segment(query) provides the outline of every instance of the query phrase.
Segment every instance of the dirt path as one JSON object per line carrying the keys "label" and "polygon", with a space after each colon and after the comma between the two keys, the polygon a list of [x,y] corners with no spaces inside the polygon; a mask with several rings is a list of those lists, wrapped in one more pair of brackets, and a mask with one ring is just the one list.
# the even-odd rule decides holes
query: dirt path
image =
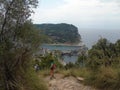
{"label": "dirt path", "polygon": [[50,80],[50,77],[46,77],[45,80],[48,84],[49,90],[97,90],[92,88],[90,86],[86,86],[81,83],[80,81],[73,77],[72,76],[68,77],[63,77],[63,75],[59,74],[55,74],[56,79],[54,79]]}

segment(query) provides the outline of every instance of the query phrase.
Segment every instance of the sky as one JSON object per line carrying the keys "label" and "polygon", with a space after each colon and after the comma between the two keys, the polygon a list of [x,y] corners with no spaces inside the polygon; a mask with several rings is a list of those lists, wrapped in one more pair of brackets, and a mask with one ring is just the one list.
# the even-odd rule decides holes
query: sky
{"label": "sky", "polygon": [[[72,24],[78,27],[79,31],[83,36],[83,40],[86,40],[85,34],[87,33],[90,34],[92,32],[98,31],[96,34],[98,33],[99,34],[99,31],[104,31],[107,33],[112,33],[113,30],[117,32],[116,34],[120,33],[120,0],[39,0],[39,3],[37,9],[34,10],[35,13],[31,16],[33,23],[41,24],[42,23],[65,23]],[[99,35],[97,35],[97,39],[99,36]],[[92,40],[93,37],[91,37],[91,41]],[[90,33],[88,33],[89,31]],[[92,34],[90,35],[92,36]],[[89,36],[88,38],[90,38]],[[114,37],[113,38],[114,40]],[[119,37],[118,38],[119,40]]]}

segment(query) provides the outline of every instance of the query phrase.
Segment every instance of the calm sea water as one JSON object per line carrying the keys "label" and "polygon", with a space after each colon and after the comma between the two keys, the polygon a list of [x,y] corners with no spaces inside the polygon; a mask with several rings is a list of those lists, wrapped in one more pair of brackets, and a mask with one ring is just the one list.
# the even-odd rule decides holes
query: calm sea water
{"label": "calm sea water", "polygon": [[82,40],[89,49],[96,43],[97,43],[98,39],[102,38],[100,37],[105,38],[109,41],[113,43],[115,43],[119,38],[120,40],[120,29],[112,29],[108,30],[104,29],[83,29],[79,28],[79,32],[82,38]]}
{"label": "calm sea water", "polygon": [[52,45],[44,44],[43,43],[42,48],[46,48],[50,50],[57,50],[66,51],[73,50],[77,50],[81,48],[81,46],[73,46],[61,45]]}
{"label": "calm sea water", "polygon": [[70,56],[72,57],[68,56],[65,56],[63,57],[65,62],[67,63],[71,62],[74,63],[77,61],[78,57],[79,56]]}
{"label": "calm sea water", "polygon": [[[40,47],[47,49],[51,51],[56,50],[66,51],[77,50],[81,49],[81,46],[73,46],[59,45],[51,45],[45,44]],[[63,56],[64,61],[67,63],[71,62],[74,63],[75,63],[75,62],[78,58],[78,56],[74,55],[73,56],[69,56],[65,55],[66,56]]]}

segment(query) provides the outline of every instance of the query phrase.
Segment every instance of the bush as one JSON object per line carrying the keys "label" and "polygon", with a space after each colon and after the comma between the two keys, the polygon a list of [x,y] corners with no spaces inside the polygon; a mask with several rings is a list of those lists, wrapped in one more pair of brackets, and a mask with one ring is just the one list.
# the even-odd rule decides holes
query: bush
{"label": "bush", "polygon": [[65,77],[68,76],[81,77],[82,77],[86,78],[89,74],[89,73],[88,69],[84,68],[71,68],[66,70],[64,69],[60,70],[59,72],[63,74]]}
{"label": "bush", "polygon": [[54,60],[54,64],[55,63],[57,68],[62,68],[63,65],[58,61],[58,58],[53,55],[51,55],[51,53],[46,55],[38,58],[41,59],[39,61],[35,60],[38,61],[34,63],[38,64],[41,70],[46,69],[50,69],[51,64]]}
{"label": "bush", "polygon": [[24,72],[23,79],[19,81],[21,83],[20,86],[21,84],[20,88],[21,86],[20,90],[48,90],[47,86],[43,80],[42,77],[38,77],[37,73],[34,73],[36,72],[32,69],[27,72],[25,74]]}
{"label": "bush", "polygon": [[91,72],[91,74],[86,78],[85,83],[91,85],[96,86],[94,87],[101,88],[103,90],[119,90],[120,88],[119,84],[120,86],[120,74],[119,76],[120,72],[119,74],[118,70],[116,70],[110,67],[104,68],[106,67],[101,67],[103,68],[100,68],[98,72]]}

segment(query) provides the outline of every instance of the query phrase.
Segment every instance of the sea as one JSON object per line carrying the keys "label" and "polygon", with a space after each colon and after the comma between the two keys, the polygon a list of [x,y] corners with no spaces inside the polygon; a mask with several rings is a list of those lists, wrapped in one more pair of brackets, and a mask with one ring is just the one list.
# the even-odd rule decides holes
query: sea
{"label": "sea", "polygon": [[101,38],[105,38],[110,42],[114,43],[118,40],[120,39],[120,29],[108,29],[110,30],[102,29],[85,29],[79,28],[79,33],[81,36],[82,40],[86,46],[90,49],[91,49],[93,45],[97,43],[97,41]]}
{"label": "sea", "polygon": [[[59,50],[63,52],[75,50],[78,50],[82,48],[82,46],[78,46],[68,45],[53,45],[47,44],[43,44],[41,47],[45,49],[47,49],[51,51],[55,50]],[[77,55],[73,55],[69,56],[70,55],[66,55],[62,57],[64,58],[63,59],[65,63],[69,63],[70,62],[75,63],[77,61],[78,57]]]}

